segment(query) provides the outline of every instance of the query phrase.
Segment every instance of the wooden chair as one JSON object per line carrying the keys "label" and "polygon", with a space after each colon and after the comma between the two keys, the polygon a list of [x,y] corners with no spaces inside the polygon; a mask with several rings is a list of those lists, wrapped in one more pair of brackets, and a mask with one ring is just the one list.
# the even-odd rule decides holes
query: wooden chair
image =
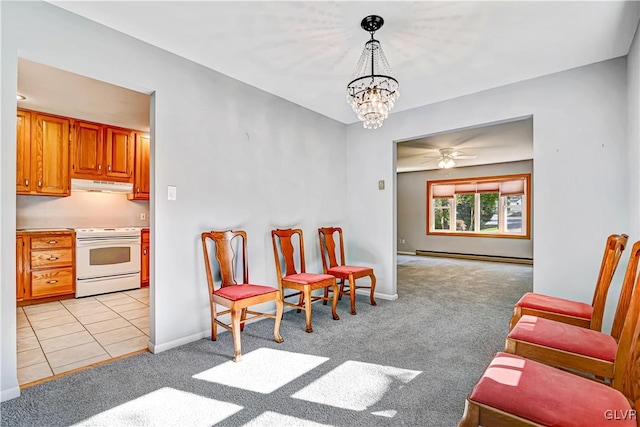
{"label": "wooden chair", "polygon": [[[340,320],[336,310],[338,299],[338,287],[334,275],[306,273],[303,234],[301,229],[276,229],[271,232],[278,282],[284,305],[297,308],[299,313],[304,308],[306,316],[306,333],[312,333],[312,312],[311,303],[316,300],[332,300],[332,315],[334,320]],[[332,287],[334,297],[321,296],[315,296],[311,294],[313,290]],[[288,303],[285,299],[294,296],[299,296],[298,304]],[[297,291],[289,295],[285,295],[285,287]],[[297,247],[298,253],[297,261],[294,256]],[[281,266],[281,259],[284,264],[284,275]],[[300,273],[296,267],[296,263],[299,267]]]}
{"label": "wooden chair", "polygon": [[[636,284],[627,319],[624,325],[614,364],[614,373],[611,386],[519,356],[502,352],[495,356],[466,400],[465,409],[458,427],[483,426],[560,426],[564,427],[601,426],[615,426],[636,427],[636,409],[640,409],[640,339],[640,287]],[[587,329],[577,327],[584,331],[598,333]]]}
{"label": "wooden chair", "polygon": [[627,243],[628,236],[624,234],[619,235],[613,234],[608,237],[593,298],[591,305],[584,303],[530,292],[525,294],[516,304],[514,308],[514,313],[510,321],[510,331],[523,315],[532,315],[595,330],[600,332],[602,325],[602,320],[609,288],[618,263]]}
{"label": "wooden chair", "polygon": [[638,268],[640,257],[640,240],[632,248],[614,320],[611,335],[573,325],[528,315],[523,316],[509,334],[506,340],[505,352],[513,354],[553,366],[575,370],[606,379],[614,379],[617,359],[627,352],[633,330],[625,326],[629,324],[635,324],[640,305],[636,304],[635,312],[629,307],[633,294],[640,294],[640,290],[633,290],[638,278]]}
{"label": "wooden chair", "polygon": [[[247,239],[245,231],[232,231],[218,231],[204,232],[201,236],[208,284],[211,314],[212,341],[217,340],[217,324],[232,332],[234,343],[234,362],[239,362],[241,358],[241,339],[240,334],[246,322],[262,317],[275,318],[274,334],[275,342],[280,343],[284,341],[279,332],[283,309],[281,294],[279,289],[272,287],[253,284],[249,282],[247,255]],[[212,268],[207,246],[208,239],[213,240],[215,247],[215,256],[219,266],[221,279],[221,286],[216,291],[212,272]],[[236,255],[233,244],[235,238],[242,239],[239,243],[241,251],[242,283],[237,283],[235,269]],[[263,303],[274,300],[276,307],[276,314],[252,311],[248,307]],[[226,314],[231,314],[231,323],[229,324],[220,321],[218,317]],[[217,313],[216,304],[219,304],[229,309]],[[247,314],[253,315],[247,319]]]}
{"label": "wooden chair", "polygon": [[[349,295],[350,301],[351,314],[356,316],[356,310],[355,306],[357,289],[370,289],[370,304],[376,306],[377,304],[374,298],[376,279],[372,267],[345,265],[345,255],[342,229],[338,227],[325,227],[318,229],[320,248],[322,259],[324,273],[334,276],[339,280],[340,288],[338,299],[341,299],[342,295]],[[357,286],[355,280],[364,277],[370,277],[370,286]],[[336,242],[334,237],[337,232],[339,239],[339,265],[336,250]],[[345,291],[345,280],[348,284],[348,291]],[[325,287],[325,296],[327,296],[328,289]],[[322,304],[326,304],[325,300]]]}

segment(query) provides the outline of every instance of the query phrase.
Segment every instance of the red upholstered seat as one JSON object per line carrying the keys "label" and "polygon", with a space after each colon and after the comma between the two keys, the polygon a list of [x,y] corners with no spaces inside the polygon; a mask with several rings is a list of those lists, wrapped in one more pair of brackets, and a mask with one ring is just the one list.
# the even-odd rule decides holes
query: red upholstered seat
{"label": "red upholstered seat", "polygon": [[233,285],[220,288],[213,293],[216,295],[234,301],[245,299],[274,292],[278,292],[278,289],[272,287],[266,286],[247,284],[240,284],[238,285]]}
{"label": "red upholstered seat", "polygon": [[573,353],[591,357],[601,360],[614,362],[618,345],[611,335],[592,330],[533,316],[526,315],[521,317],[516,325],[509,334],[507,338],[544,346]]}
{"label": "red upholstered seat", "polygon": [[528,292],[516,303],[517,307],[527,308],[583,318],[588,320],[592,318],[593,308],[591,305],[583,303],[555,297]]}
{"label": "red upholstered seat", "polygon": [[630,427],[637,427],[631,407],[623,394],[613,388],[549,366],[506,353],[501,352],[496,355],[471,393],[468,400],[497,409],[546,426],[571,427],[601,426]]}
{"label": "red upholstered seat", "polygon": [[333,280],[334,276],[324,274],[302,273],[294,274],[283,277],[283,280],[293,282],[305,284],[311,284],[320,282],[326,280]]}
{"label": "red upholstered seat", "polygon": [[346,265],[342,266],[338,266],[332,267],[327,270],[327,273],[339,278],[347,278],[351,274],[358,275],[359,273],[363,273],[367,274],[372,273],[373,269],[370,267],[351,266]]}

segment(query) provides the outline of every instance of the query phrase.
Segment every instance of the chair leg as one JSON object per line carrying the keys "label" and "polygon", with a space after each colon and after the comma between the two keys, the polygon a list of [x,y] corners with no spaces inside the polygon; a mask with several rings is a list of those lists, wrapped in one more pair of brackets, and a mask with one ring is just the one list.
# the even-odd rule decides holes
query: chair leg
{"label": "chair leg", "polygon": [[312,325],[312,321],[311,292],[311,286],[305,286],[304,291],[304,298],[306,299],[305,303],[306,325],[306,333],[313,333]]}
{"label": "chair leg", "polygon": [[242,311],[241,317],[240,330],[243,331],[245,326],[245,325],[244,321],[246,320],[247,310],[247,308],[243,308]]}
{"label": "chair leg", "polygon": [[279,331],[282,317],[283,313],[283,303],[281,293],[280,295],[279,291],[275,301],[276,307],[276,311],[274,331],[274,336],[275,342],[280,343],[284,342],[281,336]]}
{"label": "chair leg", "polygon": [[241,339],[240,326],[241,314],[242,310],[239,310],[233,307],[231,311],[232,327],[232,332],[234,344],[234,354],[233,361],[238,363],[241,359]]}
{"label": "chair leg", "polygon": [[297,309],[297,313],[299,313],[301,312],[301,308],[299,307],[302,307],[304,302],[304,294],[302,291],[299,296],[299,300],[298,304],[299,308]]}
{"label": "chair leg", "polygon": [[370,303],[372,306],[376,306],[377,304],[374,298],[376,281],[376,278],[374,274],[371,274],[370,276],[371,282],[370,299]]}
{"label": "chair leg", "polygon": [[217,325],[215,321],[217,315],[216,308],[216,304],[215,302],[211,302],[210,307],[211,305],[211,325],[212,337],[212,341],[216,341],[217,339]]}
{"label": "chair leg", "polygon": [[356,301],[356,297],[355,290],[356,292],[355,280],[352,274],[350,274],[348,279],[349,283],[350,306],[352,316],[357,314],[355,306]]}
{"label": "chair leg", "polygon": [[479,407],[471,402],[466,398],[465,404],[465,408],[463,416],[458,425],[458,427],[475,427],[479,426]]}
{"label": "chair leg", "polygon": [[340,319],[338,315],[336,310],[339,297],[339,288],[337,282],[334,282],[332,286],[333,288],[332,310],[332,316],[334,320],[338,320]]}
{"label": "chair leg", "polygon": [[340,287],[339,286],[340,291],[339,293],[338,300],[340,301],[344,292],[345,284],[345,283],[344,279],[341,279],[339,283]]}
{"label": "chair leg", "polygon": [[325,305],[327,304],[328,298],[328,294],[329,292],[328,287],[325,287],[324,290],[324,297],[322,301],[322,304]]}

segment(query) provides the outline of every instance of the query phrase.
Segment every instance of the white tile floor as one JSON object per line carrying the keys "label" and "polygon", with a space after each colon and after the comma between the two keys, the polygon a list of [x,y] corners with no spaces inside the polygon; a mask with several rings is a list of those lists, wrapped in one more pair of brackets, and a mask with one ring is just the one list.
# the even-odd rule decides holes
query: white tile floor
{"label": "white tile floor", "polygon": [[27,306],[17,308],[18,368],[18,380],[20,385],[41,379],[147,348],[149,329],[149,288],[143,288],[134,290]]}

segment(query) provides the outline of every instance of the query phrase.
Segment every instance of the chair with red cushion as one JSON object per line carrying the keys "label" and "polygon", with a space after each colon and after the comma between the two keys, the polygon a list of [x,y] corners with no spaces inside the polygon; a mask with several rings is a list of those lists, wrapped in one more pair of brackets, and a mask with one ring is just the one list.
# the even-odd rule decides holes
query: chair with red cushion
{"label": "chair with red cushion", "polygon": [[[364,266],[345,265],[345,254],[342,229],[338,227],[325,227],[318,229],[320,248],[322,259],[324,273],[334,276],[339,280],[340,287],[339,300],[344,295],[349,295],[350,299],[350,307],[352,316],[356,314],[356,310],[355,306],[357,289],[370,289],[370,304],[376,306],[377,304],[374,298],[376,279],[373,268]],[[370,277],[370,286],[364,286],[356,285],[356,278]],[[339,263],[338,265],[337,248],[335,238],[336,232],[339,238]],[[348,283],[348,290],[345,292],[345,284]]]}
{"label": "chair with red cushion", "polygon": [[[233,360],[238,363],[241,359],[241,333],[246,322],[261,317],[275,318],[274,334],[275,342],[280,343],[284,341],[279,332],[283,309],[282,298],[278,288],[249,283],[247,256],[247,237],[244,231],[229,231],[204,232],[201,236],[208,284],[211,314],[212,341],[217,340],[217,324],[232,332],[234,343],[234,355]],[[218,264],[221,283],[219,288],[215,289],[212,266],[212,261],[209,256],[208,245],[208,240],[212,241],[215,248],[215,257]],[[276,306],[276,314],[254,311],[247,308],[273,300]],[[240,262],[242,270],[242,280],[239,284],[236,279],[236,252],[234,248],[238,248],[241,256]],[[219,317],[226,314],[231,314],[231,323],[227,324],[219,320]],[[221,312],[217,312],[216,303],[229,309]],[[247,314],[253,315],[247,319]]]}
{"label": "chair with red cushion", "polygon": [[[336,311],[338,299],[338,286],[334,276],[325,274],[306,273],[303,234],[301,229],[276,229],[271,232],[277,276],[284,305],[297,308],[299,313],[304,308],[306,316],[306,332],[312,333],[312,310],[311,303],[316,300],[332,300],[332,315],[334,320],[340,320]],[[313,291],[319,289],[327,289],[332,288],[333,294],[332,298],[327,297],[326,290],[323,297],[312,295]],[[300,296],[297,305],[284,300],[294,296]],[[284,294],[286,288],[297,291],[288,295]],[[299,254],[295,256],[296,249]]]}
{"label": "chair with red cushion", "polygon": [[635,324],[640,308],[640,289],[637,285],[640,256],[640,240],[632,248],[616,312],[611,335],[597,331],[548,319],[526,315],[522,317],[508,335],[506,341],[505,352],[550,365],[582,372],[605,379],[614,379],[617,359],[627,351],[633,330],[631,326]]}
{"label": "chair with red cushion", "polygon": [[627,243],[628,236],[624,234],[619,235],[615,234],[608,237],[593,298],[591,305],[584,303],[546,295],[528,292],[515,304],[514,313],[510,321],[510,329],[512,329],[523,315],[530,315],[541,317],[595,330],[600,332],[602,325],[602,320],[609,288],[618,263]]}
{"label": "chair with red cushion", "polygon": [[[563,427],[612,426],[636,427],[636,409],[640,403],[640,318],[640,287],[636,285],[627,318],[622,332],[615,359],[611,386],[516,355],[502,352],[495,356],[466,400],[464,414],[458,427],[482,426],[554,426]],[[577,329],[593,333],[599,332],[573,326]]]}

